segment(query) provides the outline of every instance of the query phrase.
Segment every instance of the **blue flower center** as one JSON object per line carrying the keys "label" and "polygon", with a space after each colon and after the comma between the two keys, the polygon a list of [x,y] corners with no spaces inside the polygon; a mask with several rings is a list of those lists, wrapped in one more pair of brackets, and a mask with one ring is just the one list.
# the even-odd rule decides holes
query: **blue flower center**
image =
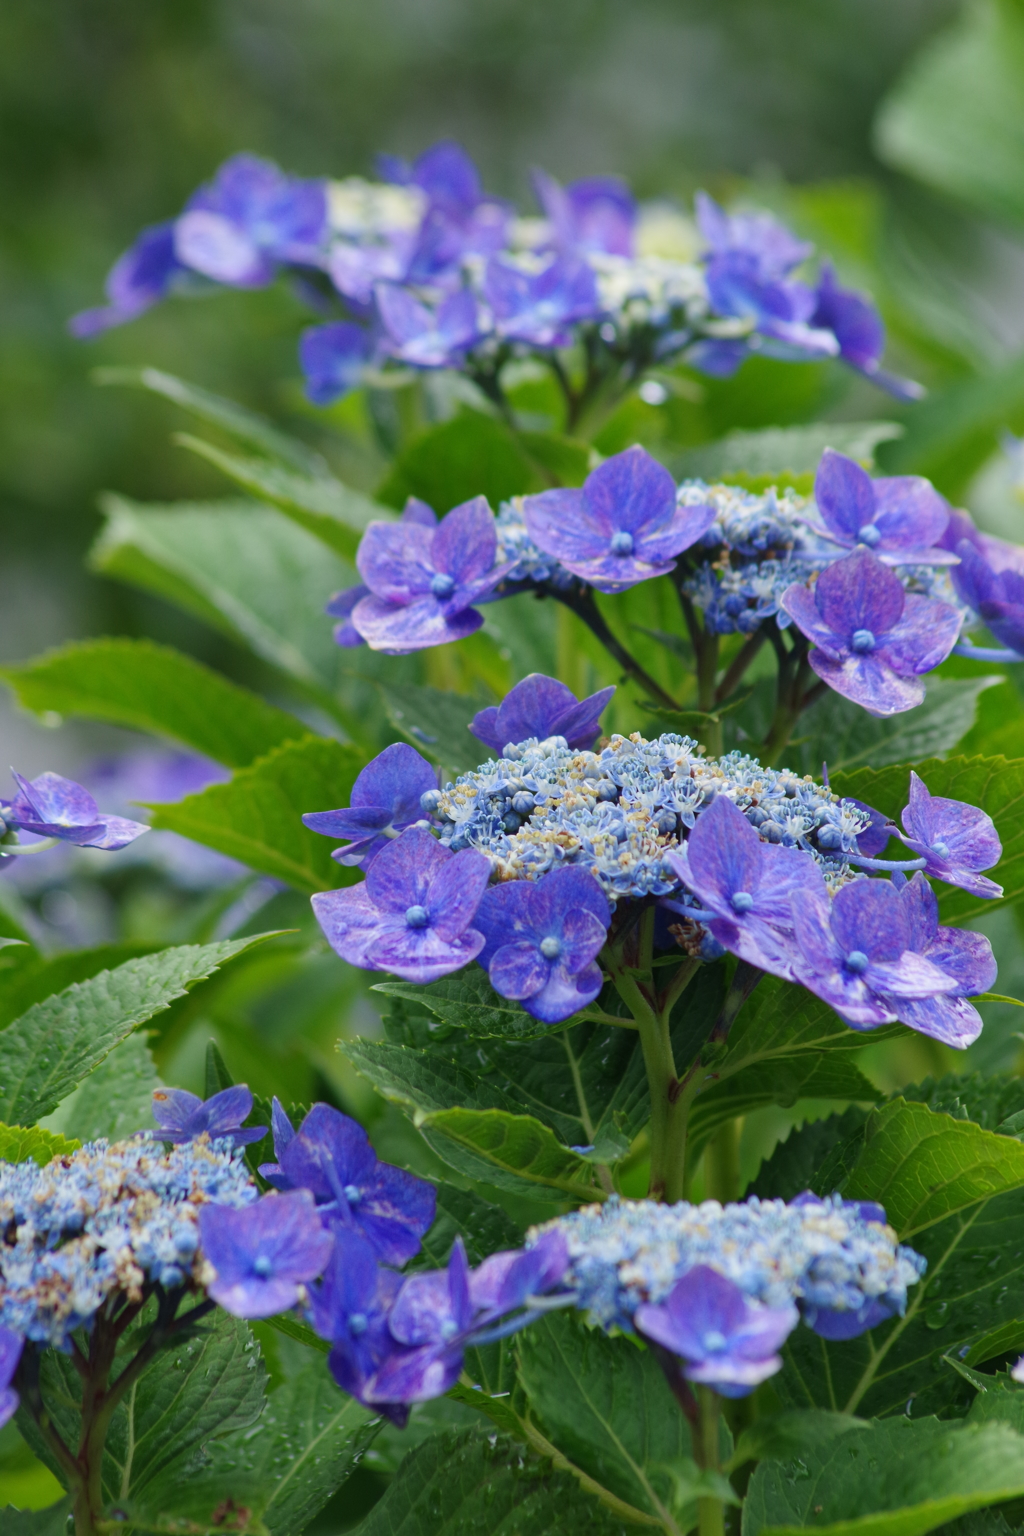
{"label": "blue flower center", "polygon": [[731,905],[736,912],[743,913],[750,911],[754,904],[754,899],[751,893],[741,890],[734,893],[731,898]]}
{"label": "blue flower center", "polygon": [[350,1205],[355,1205],[359,1203],[362,1198],[362,1192],[359,1187],[348,1183],[344,1188],[344,1194],[346,1199]]}
{"label": "blue flower center", "polygon": [[440,1326],[439,1330],[441,1339],[446,1342],[454,1338],[458,1332],[458,1326],[454,1320],[450,1319],[446,1319]]}
{"label": "blue flower center", "polygon": [[560,940],[553,936],[548,936],[541,940],[539,947],[541,955],[546,959],[550,961],[556,960],[560,955],[562,946]]}
{"label": "blue flower center", "polygon": [[944,842],[940,841],[932,844],[932,851],[941,858],[948,858],[950,851],[948,845]]}
{"label": "blue flower center", "polygon": [[851,647],[855,653],[868,653],[874,650],[876,645],[876,639],[874,633],[868,629],[856,629],[851,638]]}
{"label": "blue flower center", "polygon": [[632,554],[634,549],[634,539],[632,533],[623,529],[614,533],[610,542],[610,550],[614,555],[624,557]]}
{"label": "blue flower center", "polygon": [[439,572],[433,576],[430,585],[431,594],[442,600],[450,596],[455,587],[455,581],[453,577],[446,573]]}
{"label": "blue flower center", "polygon": [[354,1336],[358,1337],[362,1335],[367,1331],[368,1325],[368,1320],[365,1314],[357,1312],[350,1314],[348,1321],[349,1332]]}
{"label": "blue flower center", "polygon": [[260,1254],[253,1260],[253,1273],[262,1278],[267,1278],[273,1273],[273,1265],[271,1260],[268,1256]]}
{"label": "blue flower center", "polygon": [[866,971],[870,963],[867,955],[863,951],[855,950],[849,953],[846,960],[846,966],[848,970],[858,975]]}
{"label": "blue flower center", "polygon": [[428,922],[428,911],[421,905],[415,904],[406,909],[405,917],[408,926],[416,929],[425,927]]}
{"label": "blue flower center", "polygon": [[876,547],[881,540],[882,536],[878,528],[872,524],[866,524],[859,529],[857,537],[859,542],[870,548]]}
{"label": "blue flower center", "polygon": [[719,1330],[709,1329],[702,1335],[702,1343],[705,1350],[709,1353],[716,1353],[721,1351],[726,1347],[727,1341],[725,1336]]}

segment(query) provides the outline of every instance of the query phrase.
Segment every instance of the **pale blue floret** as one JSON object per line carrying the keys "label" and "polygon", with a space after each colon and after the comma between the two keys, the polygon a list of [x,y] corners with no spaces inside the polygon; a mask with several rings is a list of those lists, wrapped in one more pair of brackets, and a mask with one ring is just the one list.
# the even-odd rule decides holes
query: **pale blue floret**
{"label": "pale blue floret", "polygon": [[530,1230],[528,1248],[542,1233],[557,1229],[566,1239],[571,1265],[563,1283],[575,1291],[578,1305],[599,1326],[632,1331],[634,1312],[643,1302],[663,1302],[678,1280],[695,1265],[706,1265],[730,1279],[749,1299],[774,1309],[798,1302],[810,1316],[819,1311],[858,1312],[868,1301],[881,1301],[892,1315],[904,1313],[908,1288],[922,1277],[927,1261],[913,1250],[897,1243],[892,1228],[863,1218],[859,1204],[833,1196],[820,1203],[801,1205],[753,1197],[741,1204],[667,1205],[647,1200],[627,1201],[613,1195],[603,1206],[592,1205]]}
{"label": "pale blue floret", "polygon": [[167,1150],[142,1135],[112,1145],[100,1140],[41,1168],[33,1161],[16,1164],[0,1162],[0,1229],[15,1230],[14,1242],[4,1245],[0,1323],[32,1341],[66,1349],[73,1330],[86,1325],[111,1293],[120,1290],[136,1299],[151,1282],[172,1290],[192,1279],[199,1260],[198,1209],[208,1201],[239,1208],[257,1199],[258,1192],[247,1171],[241,1150],[235,1151],[228,1140],[211,1141],[205,1136]]}

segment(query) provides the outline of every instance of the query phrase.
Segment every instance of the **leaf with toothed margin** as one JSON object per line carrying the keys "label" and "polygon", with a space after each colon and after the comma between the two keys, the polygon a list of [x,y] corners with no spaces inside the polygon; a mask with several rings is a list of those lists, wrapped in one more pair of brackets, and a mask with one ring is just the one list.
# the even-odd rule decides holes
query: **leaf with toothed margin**
{"label": "leaf with toothed margin", "polygon": [[559,1142],[548,1128],[529,1115],[516,1115],[493,1109],[480,1111],[454,1108],[417,1117],[416,1123],[428,1145],[446,1163],[464,1175],[508,1191],[551,1202],[592,1200],[596,1189],[592,1168],[581,1158]]}

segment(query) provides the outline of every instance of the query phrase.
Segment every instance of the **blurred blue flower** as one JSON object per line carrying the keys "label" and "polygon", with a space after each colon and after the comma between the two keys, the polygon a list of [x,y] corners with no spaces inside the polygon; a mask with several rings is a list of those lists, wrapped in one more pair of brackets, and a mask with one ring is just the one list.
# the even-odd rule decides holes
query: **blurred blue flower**
{"label": "blurred blue flower", "polygon": [[12,770],[19,792],[13,801],[0,801],[0,817],[9,830],[20,830],[39,837],[56,839],[74,844],[113,851],[123,848],[150,829],[143,824],[100,812],[95,800],[82,786],[55,773],[47,772],[30,781]]}
{"label": "blurred blue flower", "polygon": [[815,647],[809,657],[811,667],[831,688],[878,716],[888,716],[921,704],[926,692],[919,676],[938,666],[950,653],[960,631],[961,614],[948,603],[905,592],[900,580],[870,552],[858,549],[821,572],[813,592],[803,585],[795,584],[784,593],[780,604]]}
{"label": "blurred blue flower", "polygon": [[955,547],[961,562],[951,572],[952,582],[957,595],[981,620],[1007,650],[1002,659],[1012,661],[1024,659],[1024,573],[1008,565],[997,570],[986,556],[988,551],[980,552],[973,541],[963,537]]}
{"label": "blurred blue flower", "polygon": [[351,964],[367,969],[390,971],[408,981],[427,982],[454,971],[474,959],[483,947],[484,937],[471,926],[492,867],[485,855],[468,848],[454,855],[425,830],[413,826],[389,844],[371,862],[362,885],[313,895],[312,908],[332,948]]}
{"label": "blurred blue flower", "polygon": [[885,346],[885,328],[876,308],[868,296],[839,286],[832,263],[826,261],[822,263],[815,296],[816,306],[810,321],[812,326],[832,332],[838,343],[841,360],[901,401],[913,401],[921,398],[925,392],[919,384],[886,371],[880,365]]}
{"label": "blurred blue flower", "polygon": [[564,187],[544,171],[536,169],[532,176],[534,191],[552,230],[552,243],[558,250],[569,253],[599,253],[629,258],[634,255],[637,205],[628,185],[616,176],[584,178]]}
{"label": "blurred blue flower", "polygon": [[[378,1264],[374,1249],[355,1229],[337,1228],[334,1233],[334,1247],[320,1283],[310,1289],[309,1316],[315,1331],[332,1344],[327,1364],[340,1389],[364,1403],[368,1386],[380,1366],[397,1347],[388,1327],[387,1316],[403,1281],[401,1275]],[[380,1403],[373,1405],[401,1426],[407,1421],[409,1408],[401,1403]]]}
{"label": "blurred blue flower", "polygon": [[333,1238],[320,1222],[312,1195],[304,1189],[265,1196],[244,1210],[213,1204],[204,1205],[198,1215],[203,1254],[216,1273],[205,1285],[210,1296],[235,1317],[264,1318],[289,1310],[302,1299],[301,1288],[321,1274],[330,1256]]}
{"label": "blurred blue flower", "polygon": [[539,673],[531,673],[514,686],[498,706],[490,706],[478,712],[468,728],[472,734],[499,755],[507,743],[519,743],[530,739],[545,740],[549,737],[561,736],[570,748],[579,750],[591,748],[600,729],[599,717],[615,692],[614,684],[579,701],[565,684]]}
{"label": "blurred blue flower", "polygon": [[308,328],[302,332],[299,348],[300,363],[305,377],[307,398],[315,405],[326,406],[359,386],[372,350],[371,338],[365,328],[352,322],[335,322]]}
{"label": "blurred blue flower", "polygon": [[152,1093],[152,1112],[160,1130],[147,1133],[155,1139],[174,1144],[190,1141],[204,1132],[212,1139],[224,1138],[237,1147],[261,1141],[266,1134],[267,1126],[258,1126],[242,1129],[242,1124],[252,1111],[253,1097],[247,1085],[232,1085],[205,1100],[183,1089],[158,1087]]}
{"label": "blurred blue flower", "polygon": [[557,257],[537,272],[527,271],[496,255],[486,265],[483,295],[490,308],[498,335],[512,341],[524,342],[540,349],[569,346],[573,339],[570,327],[579,321],[596,318],[601,308],[594,273],[586,263]]}
{"label": "blurred blue flower", "polygon": [[373,858],[399,833],[423,819],[422,797],[437,788],[437,771],[412,746],[405,743],[393,743],[362,769],[352,786],[349,809],[307,813],[302,816],[303,824],[320,835],[349,840],[347,848],[335,850],[332,856],[342,865],[366,868]]}
{"label": "blurred blue flower", "polygon": [[689,1380],[711,1386],[724,1397],[747,1396],[755,1386],[780,1370],[783,1362],[777,1351],[800,1319],[795,1305],[771,1309],[750,1302],[736,1285],[707,1265],[696,1265],[677,1282],[662,1305],[643,1303],[635,1313],[634,1323],[638,1331],[682,1360],[682,1374]]}
{"label": "blurred blue flower", "polygon": [[319,265],[326,235],[326,201],[324,181],[291,178],[270,162],[248,154],[238,154],[223,163],[212,182],[195,192],[174,225],[174,249],[180,263],[218,282],[241,287],[262,287],[273,280],[278,264]]}
{"label": "blurred blue flower", "polygon": [[19,1395],[10,1385],[19,1364],[24,1343],[23,1339],[20,1335],[5,1327],[0,1327],[0,1427],[7,1423],[17,1409],[20,1400]]}
{"label": "blurred blue flower", "polygon": [[418,300],[407,290],[394,284],[380,282],[375,289],[378,310],[385,332],[383,345],[390,356],[413,367],[425,369],[457,367],[463,362],[465,354],[482,336],[477,300],[468,288],[459,288],[433,309]]}
{"label": "blurred blue flower", "polygon": [[132,246],[115,262],[105,282],[108,305],[87,310],[75,315],[68,324],[71,334],[80,339],[88,339],[110,328],[133,320],[164,298],[187,270],[177,258],[174,246],[174,221],[166,221],[142,231]]}
{"label": "blurred blue flower", "polygon": [[434,1220],[436,1197],[433,1185],[402,1169],[378,1160],[364,1130],[354,1120],[325,1104],[314,1104],[296,1132],[275,1098],[274,1105],[274,1134],[277,1163],[262,1165],[259,1172],[281,1189],[307,1189],[315,1199],[321,1219],[330,1226],[356,1229],[383,1262],[400,1266],[419,1252],[420,1240]]}
{"label": "blurred blue flower", "polygon": [[529,533],[539,549],[557,558],[564,567],[602,592],[617,592],[674,569],[676,556],[699,540],[716,517],[710,505],[677,505],[675,483],[668,471],[637,445],[606,460],[588,476],[582,489],[557,489],[523,498],[523,509]]}
{"label": "blurred blue flower", "polygon": [[521,1001],[527,1012],[546,1023],[560,1023],[595,1000],[603,985],[603,975],[595,961],[604,943],[611,918],[608,902],[593,876],[579,867],[568,866],[553,870],[536,881],[510,881],[486,889],[473,922],[487,941],[478,959],[487,968],[492,985],[501,996]]}

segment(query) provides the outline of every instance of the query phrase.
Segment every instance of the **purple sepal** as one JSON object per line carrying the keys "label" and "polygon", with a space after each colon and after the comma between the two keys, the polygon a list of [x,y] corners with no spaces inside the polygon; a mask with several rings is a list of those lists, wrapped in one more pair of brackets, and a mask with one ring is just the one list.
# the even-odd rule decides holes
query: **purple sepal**
{"label": "purple sepal", "polygon": [[782,1367],[779,1349],[800,1318],[795,1306],[768,1308],[751,1304],[734,1283],[706,1265],[695,1265],[677,1282],[663,1304],[642,1303],[636,1310],[634,1321],[637,1331],[680,1358],[685,1378],[708,1385],[727,1398],[744,1396]]}
{"label": "purple sepal", "polygon": [[923,701],[926,692],[919,676],[933,669],[948,656],[958,636],[961,620],[956,609],[941,601],[905,592],[898,578],[872,554],[861,548],[833,564],[820,574],[813,592],[799,583],[788,587],[779,604],[814,646],[809,658],[812,669],[833,689],[877,716],[888,716],[915,707]]}
{"label": "purple sepal", "polygon": [[802,1314],[804,1322],[819,1336],[830,1341],[843,1341],[855,1338],[895,1316],[898,1309],[892,1302],[879,1298],[872,1298],[864,1303],[858,1310],[805,1307]]}
{"label": "purple sepal", "polygon": [[[276,1095],[272,1098],[271,1123],[275,1155],[278,1160],[296,1134],[295,1128]],[[278,1161],[259,1165],[258,1170],[261,1176],[277,1190],[289,1189],[290,1185],[282,1170]]]}
{"label": "purple sepal", "polygon": [[586,263],[557,257],[538,273],[527,272],[500,257],[492,257],[487,266],[484,279],[484,296],[491,310],[498,335],[541,349],[569,346],[572,340],[571,326],[581,321],[596,318],[601,309],[594,272]]}
{"label": "purple sepal", "polygon": [[793,979],[795,963],[791,898],[826,899],[824,881],[813,859],[804,851],[763,842],[745,815],[723,795],[719,795],[699,816],[685,843],[665,856],[668,864],[707,911],[716,914],[706,925],[714,940],[744,960],[774,974]]}
{"label": "purple sepal", "polygon": [[523,512],[532,539],[543,552],[557,558],[564,567],[602,592],[617,592],[674,569],[675,557],[699,540],[714,519],[714,508],[704,505],[677,505],[675,483],[668,471],[637,445],[608,459],[589,475],[582,489],[549,491],[523,498]]}
{"label": "purple sepal", "polygon": [[422,1402],[445,1394],[459,1377],[466,1337],[472,1325],[475,1311],[470,1292],[470,1274],[461,1237],[455,1239],[447,1270],[407,1277],[387,1318],[391,1336],[404,1348],[389,1355],[365,1387],[366,1402]]}
{"label": "purple sepal", "polygon": [[560,1232],[552,1230],[541,1234],[531,1249],[498,1252],[487,1257],[471,1275],[470,1289],[479,1325],[514,1311],[525,1305],[530,1297],[544,1294],[560,1284],[569,1266],[569,1255],[564,1236]]}
{"label": "purple sepal", "polygon": [[870,824],[856,836],[857,851],[861,856],[871,858],[879,856],[887,845],[891,837],[896,834],[896,829],[887,816],[864,802],[849,797],[847,802],[853,805],[870,818]]}
{"label": "purple sepal", "polygon": [[20,1402],[19,1395],[10,1385],[19,1364],[24,1344],[22,1336],[7,1328],[0,1326],[0,1428],[12,1417]]}
{"label": "purple sepal", "polygon": [[213,181],[194,194],[174,226],[174,251],[180,263],[218,282],[240,287],[262,287],[273,280],[278,263],[319,265],[326,233],[327,206],[324,181],[291,179],[270,162],[241,153],[223,163]]}
{"label": "purple sepal", "polygon": [[863,545],[885,564],[955,564],[958,558],[941,544],[949,522],[950,506],[925,478],[917,476],[872,478],[854,459],[827,448],[820,462],[815,481],[815,501],[824,525],[821,530],[828,539],[849,550]]}
{"label": "purple sepal", "polygon": [[[309,1316],[315,1331],[332,1344],[327,1366],[341,1389],[365,1404],[366,1384],[396,1346],[388,1329],[387,1315],[403,1282],[400,1274],[378,1265],[372,1246],[356,1231],[338,1227],[334,1233],[334,1248],[320,1284],[310,1291]],[[397,1404],[376,1406],[401,1426],[408,1417],[408,1409]]]}
{"label": "purple sepal", "polygon": [[541,170],[534,170],[532,178],[537,199],[552,228],[552,244],[561,251],[633,256],[637,206],[628,185],[617,177],[598,177],[581,179],[563,188],[553,177]]}
{"label": "purple sepal", "polygon": [[437,787],[437,772],[410,744],[393,742],[358,774],[352,788],[349,808],[304,814],[301,819],[307,828],[322,835],[348,841],[348,846],[332,855],[343,865],[365,868],[389,840],[425,817],[420,803],[423,795]]}
{"label": "purple sepal", "polygon": [[391,283],[378,283],[374,291],[378,310],[385,332],[385,346],[391,356],[414,367],[428,369],[459,366],[468,351],[482,336],[475,296],[468,288],[461,288],[446,298],[433,310],[418,300],[406,289]]}
{"label": "purple sepal", "polygon": [[235,1146],[243,1146],[262,1140],[267,1133],[265,1125],[242,1129],[242,1123],[252,1111],[253,1103],[252,1093],[245,1084],[231,1086],[204,1100],[186,1090],[160,1087],[152,1091],[152,1114],[160,1130],[148,1133],[155,1139],[175,1144],[187,1142],[204,1133],[213,1138],[230,1139]]}
{"label": "purple sepal", "polygon": [[55,773],[47,772],[30,781],[12,770],[19,792],[11,803],[0,802],[3,820],[8,827],[42,837],[54,838],[80,846],[87,846],[110,851],[121,849],[149,830],[147,826],[124,818],[101,813],[93,797],[81,786]]}
{"label": "purple sepal", "polygon": [[1002,855],[1002,846],[992,818],[980,808],[944,797],[933,797],[919,776],[911,770],[909,800],[901,815],[904,832],[899,834],[904,844],[927,862],[925,868],[928,875],[966,890],[976,896],[995,899],[1003,895],[1003,887],[980,873],[998,863]]}
{"label": "purple sepal", "polygon": [[369,589],[363,584],[358,584],[334,594],[325,607],[325,614],[343,620],[334,627],[333,634],[336,643],[343,648],[358,648],[366,643],[351,621],[351,615],[357,603],[369,594]]}
{"label": "purple sepal", "polygon": [[891,998],[889,1002],[899,1020],[912,1029],[955,1048],[964,1049],[976,1040],[982,1031],[982,1018],[967,998],[990,990],[998,972],[991,944],[983,934],[939,925],[937,896],[920,870],[908,881],[893,877],[908,924],[908,947],[953,979],[955,986],[951,993],[918,998]]}
{"label": "purple sepal", "polygon": [[335,322],[308,328],[302,332],[299,347],[300,364],[305,377],[307,398],[315,405],[327,406],[359,386],[372,349],[369,336],[364,328],[352,322]]}
{"label": "purple sepal", "polygon": [[603,984],[603,975],[594,962],[604,944],[611,915],[608,902],[596,880],[587,870],[564,865],[541,876],[537,881],[509,881],[490,887],[484,892],[473,923],[485,939],[479,960],[487,967],[492,985],[500,995],[520,1001],[527,1012],[545,1023],[559,1023],[594,1001]]}
{"label": "purple sepal", "polygon": [[112,327],[131,321],[162,300],[185,270],[174,253],[174,222],[168,221],[143,230],[131,248],[118,259],[108,275],[105,286],[109,302],[107,306],[90,309],[73,316],[68,325],[69,330],[77,339],[89,339]]}
{"label": "purple sepal", "polygon": [[356,1122],[328,1105],[315,1104],[291,1139],[276,1142],[278,1167],[287,1187],[307,1189],[315,1199],[322,1219],[331,1225],[358,1230],[383,1262],[400,1265],[412,1258],[420,1249],[420,1239],[433,1222],[437,1195],[431,1184],[404,1170],[378,1160],[364,1130]]}
{"label": "purple sepal", "polygon": [[842,360],[896,398],[907,402],[920,399],[926,391],[916,382],[891,374],[880,366],[885,347],[885,327],[871,300],[857,291],[839,287],[831,262],[822,262],[818,286],[815,295],[816,307],[811,319],[812,325],[832,332],[838,343]]}
{"label": "purple sepal", "polygon": [[406,980],[425,982],[457,970],[474,959],[483,947],[483,935],[470,926],[490,875],[490,861],[480,852],[467,848],[453,855],[424,830],[413,826],[381,850],[370,864],[364,884],[312,896],[313,910],[332,948],[351,964],[370,970],[388,970]]}
{"label": "purple sepal", "polygon": [[592,747],[600,729],[599,718],[616,690],[614,684],[579,701],[566,685],[542,674],[534,673],[524,678],[512,688],[500,705],[486,708],[477,713],[469,727],[472,734],[499,755],[508,743],[519,743],[534,737],[544,740],[552,736],[562,736],[572,750],[586,750]]}
{"label": "purple sepal", "polygon": [[1024,658],[1024,574],[1009,564],[999,571],[990,562],[990,550],[980,551],[972,540],[963,537],[955,547],[961,563],[951,572],[954,587],[960,599],[978,615],[1001,644]]}
{"label": "purple sepal", "polygon": [[216,1278],[206,1286],[209,1294],[234,1317],[266,1318],[294,1307],[301,1298],[299,1288],[321,1274],[332,1250],[333,1237],[320,1222],[311,1193],[302,1189],[269,1195],[242,1209],[210,1204],[200,1206],[199,1223],[203,1254],[216,1272]]}

